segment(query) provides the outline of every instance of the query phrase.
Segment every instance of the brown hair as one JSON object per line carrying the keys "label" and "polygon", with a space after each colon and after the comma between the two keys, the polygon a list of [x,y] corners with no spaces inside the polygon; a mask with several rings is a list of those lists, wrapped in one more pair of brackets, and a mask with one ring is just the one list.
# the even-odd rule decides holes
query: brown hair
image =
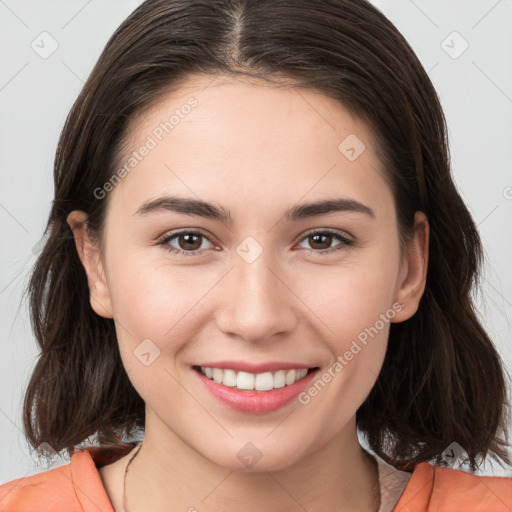
{"label": "brown hair", "polygon": [[100,445],[123,445],[123,437],[144,428],[145,404],[128,379],[120,357],[113,321],[96,315],[90,306],[87,280],[66,217],[73,209],[87,212],[90,235],[101,235],[107,202],[93,193],[113,176],[132,119],[194,73],[250,76],[276,83],[284,77],[294,86],[314,89],[342,103],[355,116],[366,122],[376,135],[377,148],[395,197],[401,240],[408,240],[416,211],[424,211],[430,223],[429,265],[426,286],[418,311],[409,320],[391,325],[387,353],[378,380],[356,415],[357,424],[376,453],[398,468],[407,469],[422,461],[442,462],[441,453],[454,441],[467,452],[472,470],[487,453],[510,464],[506,428],[506,378],[500,357],[476,315],[470,292],[478,283],[483,248],[475,225],[451,178],[445,119],[436,91],[416,55],[392,23],[377,8],[361,0],[150,0],[140,5],[112,35],[69,114],[58,144],[54,170],[55,196],[46,230],[48,239],[36,263],[29,284],[31,319],[41,352],[27,389],[24,404],[24,423],[28,439],[35,448],[45,441],[56,450],[72,453],[78,444],[95,435]]}

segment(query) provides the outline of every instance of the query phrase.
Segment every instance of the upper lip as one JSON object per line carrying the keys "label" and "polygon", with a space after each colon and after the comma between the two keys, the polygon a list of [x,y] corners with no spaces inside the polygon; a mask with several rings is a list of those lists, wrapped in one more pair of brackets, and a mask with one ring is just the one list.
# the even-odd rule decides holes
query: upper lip
{"label": "upper lip", "polygon": [[205,362],[196,366],[225,369],[230,369],[238,371],[242,371],[255,374],[269,372],[274,372],[280,370],[311,368],[314,368],[315,366],[291,362],[281,362],[277,361],[273,362],[267,362],[256,364],[243,361],[217,361],[215,362]]}

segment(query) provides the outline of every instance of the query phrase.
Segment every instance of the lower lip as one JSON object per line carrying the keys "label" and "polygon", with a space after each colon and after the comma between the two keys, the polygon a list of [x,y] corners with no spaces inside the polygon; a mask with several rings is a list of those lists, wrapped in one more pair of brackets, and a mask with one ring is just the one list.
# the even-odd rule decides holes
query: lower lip
{"label": "lower lip", "polygon": [[283,407],[295,399],[309,384],[319,369],[311,370],[305,377],[291,385],[267,391],[241,390],[218,383],[204,376],[200,371],[193,369],[194,372],[208,391],[216,398],[233,409],[243,412],[261,414],[275,411]]}

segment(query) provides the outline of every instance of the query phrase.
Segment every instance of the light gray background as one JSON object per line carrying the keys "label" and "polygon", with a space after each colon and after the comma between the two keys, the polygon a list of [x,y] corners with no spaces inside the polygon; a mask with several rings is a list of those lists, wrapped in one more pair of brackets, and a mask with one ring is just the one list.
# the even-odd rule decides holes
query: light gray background
{"label": "light gray background", "polygon": [[[58,137],[66,116],[109,36],[126,16],[141,2],[137,0],[51,0],[0,0],[0,335],[1,339],[0,438],[0,483],[47,469],[34,462],[23,434],[21,416],[22,395],[37,356],[37,350],[22,295],[44,228],[53,196],[52,165]],[[512,373],[511,319],[512,315],[512,37],[512,0],[373,0],[375,4],[392,20],[414,48],[439,92],[448,122],[454,173],[458,186],[480,229],[487,255],[483,292],[477,296],[482,319]],[[486,464],[479,474],[512,475],[512,470]],[[43,59],[32,47],[43,53],[52,49],[52,44],[59,44],[52,54]]]}

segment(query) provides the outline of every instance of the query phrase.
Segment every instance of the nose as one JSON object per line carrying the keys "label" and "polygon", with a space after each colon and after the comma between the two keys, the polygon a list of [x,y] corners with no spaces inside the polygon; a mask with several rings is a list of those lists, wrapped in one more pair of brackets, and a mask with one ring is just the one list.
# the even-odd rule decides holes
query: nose
{"label": "nose", "polygon": [[300,301],[294,294],[291,283],[291,274],[285,270],[267,255],[267,250],[263,252],[255,261],[249,262],[238,256],[234,257],[234,266],[227,276],[221,290],[223,297],[219,300],[220,305],[216,315],[217,327],[225,334],[232,337],[237,337],[248,342],[259,343],[272,339],[279,335],[284,336],[288,333],[293,331],[298,321]]}

